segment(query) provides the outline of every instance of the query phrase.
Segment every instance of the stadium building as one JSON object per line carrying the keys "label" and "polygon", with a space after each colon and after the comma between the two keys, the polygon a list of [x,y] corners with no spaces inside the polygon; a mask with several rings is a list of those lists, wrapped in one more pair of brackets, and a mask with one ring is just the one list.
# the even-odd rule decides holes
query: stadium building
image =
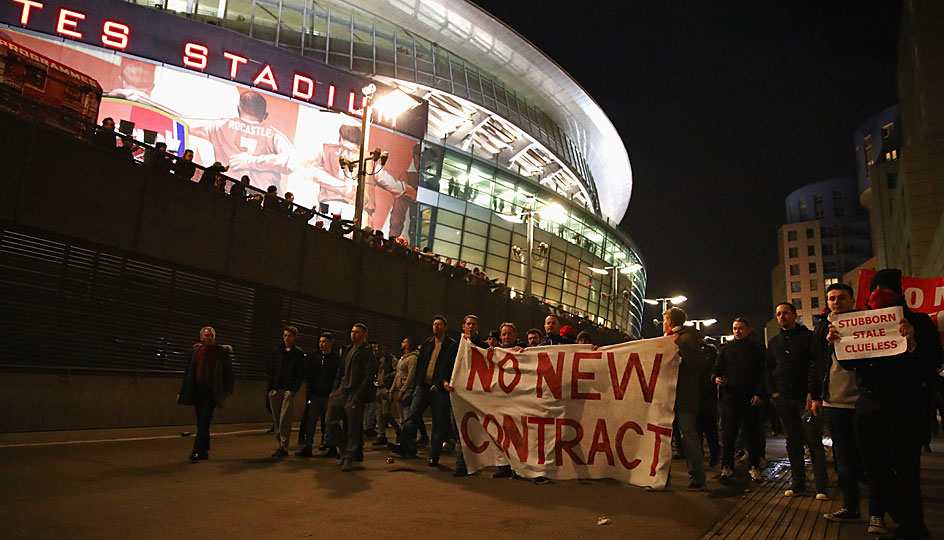
{"label": "stadium building", "polygon": [[219,161],[230,166],[229,176],[248,175],[256,187],[278,186],[281,193],[292,190],[298,203],[329,213],[353,217],[354,183],[337,158],[356,159],[361,137],[362,88],[375,82],[379,95],[398,89],[411,95],[419,104],[399,117],[378,117],[370,132],[368,148],[380,147],[391,155],[383,170],[368,178],[366,206],[371,226],[487,272],[520,292],[526,289],[529,225],[533,225],[532,294],[603,325],[640,336],[647,270],[632,240],[617,227],[629,205],[633,174],[625,146],[604,112],[568,74],[513,30],[469,2],[458,0],[365,0],[354,3],[314,0],[164,0],[136,3],[117,0],[0,0],[0,36],[95,77],[105,91],[100,114],[124,121],[137,138],[164,140],[172,151],[194,148],[198,163]]}

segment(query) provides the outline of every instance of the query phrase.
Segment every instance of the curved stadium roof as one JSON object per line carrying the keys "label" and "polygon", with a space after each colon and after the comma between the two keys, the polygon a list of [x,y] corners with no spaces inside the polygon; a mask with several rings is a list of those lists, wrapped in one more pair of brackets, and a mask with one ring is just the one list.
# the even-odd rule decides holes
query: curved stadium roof
{"label": "curved stadium roof", "polygon": [[576,145],[591,167],[603,215],[616,223],[620,222],[628,207],[632,190],[632,171],[627,151],[617,131],[601,108],[576,81],[552,60],[516,32],[477,6],[465,0],[357,0],[361,7],[441,46],[487,70],[541,106],[544,112],[554,119]]}

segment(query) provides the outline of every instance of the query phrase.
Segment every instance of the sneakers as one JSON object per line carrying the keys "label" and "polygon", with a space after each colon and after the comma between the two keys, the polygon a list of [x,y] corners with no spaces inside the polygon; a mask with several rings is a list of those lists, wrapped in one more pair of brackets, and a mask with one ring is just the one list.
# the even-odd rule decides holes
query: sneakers
{"label": "sneakers", "polygon": [[820,501],[828,501],[829,499],[828,495],[827,494],[822,492],[818,492],[815,497],[815,500]]}
{"label": "sneakers", "polygon": [[868,534],[883,534],[887,533],[886,523],[883,517],[873,515],[869,517]]}
{"label": "sneakers", "polygon": [[749,470],[749,474],[752,481],[757,482],[762,482],[763,478],[762,470],[757,467],[751,467]]}
{"label": "sneakers", "polygon": [[729,484],[733,476],[733,471],[731,467],[723,467],[720,477],[721,484]]}
{"label": "sneakers", "polygon": [[498,471],[493,474],[492,477],[497,479],[502,478],[511,478],[514,476],[514,472],[509,465],[503,465],[498,467]]}
{"label": "sneakers", "polygon": [[859,521],[861,518],[860,513],[846,508],[842,508],[836,512],[824,514],[824,518],[830,521],[837,522],[846,522]]}
{"label": "sneakers", "polygon": [[802,496],[803,494],[803,490],[797,489],[788,489],[784,492],[783,496],[787,498]]}

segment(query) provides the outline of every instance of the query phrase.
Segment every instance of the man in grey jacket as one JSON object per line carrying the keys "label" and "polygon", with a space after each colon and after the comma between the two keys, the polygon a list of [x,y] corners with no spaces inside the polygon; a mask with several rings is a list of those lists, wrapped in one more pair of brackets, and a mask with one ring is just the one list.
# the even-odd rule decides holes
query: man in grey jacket
{"label": "man in grey jacket", "polygon": [[[350,334],[352,345],[343,348],[340,355],[342,364],[337,374],[335,388],[329,396],[327,416],[328,430],[327,445],[336,447],[341,457],[339,463],[343,472],[350,472],[353,468],[353,462],[362,450],[363,440],[363,416],[365,403],[374,400],[374,379],[377,372],[377,363],[372,350],[366,341],[368,330],[364,323],[354,323]],[[346,422],[347,432],[341,428],[342,419]]]}

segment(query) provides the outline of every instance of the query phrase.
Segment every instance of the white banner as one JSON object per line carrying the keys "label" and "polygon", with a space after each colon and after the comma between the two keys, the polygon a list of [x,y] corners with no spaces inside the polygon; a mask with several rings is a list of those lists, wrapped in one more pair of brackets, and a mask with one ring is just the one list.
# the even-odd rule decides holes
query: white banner
{"label": "white banner", "polygon": [[529,478],[543,476],[554,479],[611,478],[641,486],[665,487],[671,462],[671,437],[679,359],[677,346],[669,336],[614,345],[596,350],[587,345],[537,346],[518,353],[510,349],[479,349],[463,338],[457,357],[451,383],[456,388],[451,400],[468,469],[471,473],[489,466],[509,463],[518,474]]}
{"label": "white banner", "polygon": [[900,323],[903,319],[903,311],[901,306],[874,310],[851,312],[839,315],[833,323],[841,337],[835,348],[838,360],[844,360],[888,356],[899,354],[907,350],[906,338],[901,336],[899,328]]}

